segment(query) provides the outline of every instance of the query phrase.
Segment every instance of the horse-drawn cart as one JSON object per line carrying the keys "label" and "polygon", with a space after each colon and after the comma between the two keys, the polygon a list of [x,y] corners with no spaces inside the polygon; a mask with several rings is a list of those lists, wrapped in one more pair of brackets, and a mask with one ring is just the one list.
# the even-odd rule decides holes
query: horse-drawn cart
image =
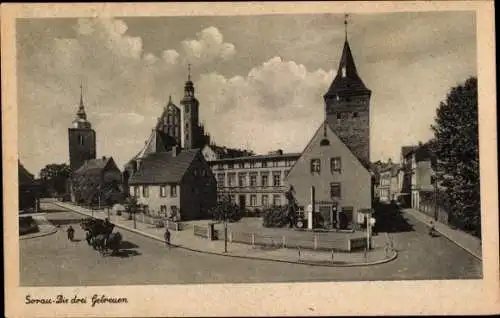
{"label": "horse-drawn cart", "polygon": [[111,250],[112,254],[118,253],[121,245],[122,237],[119,232],[113,232],[114,225],[107,220],[103,220],[94,218],[86,218],[81,221],[80,225],[83,230],[86,231],[86,239],[89,245],[90,245],[96,250],[97,250],[104,256],[108,250]]}

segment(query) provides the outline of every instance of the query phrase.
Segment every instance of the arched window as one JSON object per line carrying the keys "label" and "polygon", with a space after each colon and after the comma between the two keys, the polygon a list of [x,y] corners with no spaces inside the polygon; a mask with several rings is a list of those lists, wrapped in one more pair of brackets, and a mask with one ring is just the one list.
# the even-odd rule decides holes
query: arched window
{"label": "arched window", "polygon": [[84,144],[84,139],[83,135],[78,135],[78,142],[80,146],[83,146]]}

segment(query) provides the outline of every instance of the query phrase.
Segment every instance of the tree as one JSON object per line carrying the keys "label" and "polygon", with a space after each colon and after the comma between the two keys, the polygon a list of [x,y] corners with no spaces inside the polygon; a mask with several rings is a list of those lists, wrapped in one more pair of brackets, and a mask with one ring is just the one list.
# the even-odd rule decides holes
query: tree
{"label": "tree", "polygon": [[71,175],[71,169],[68,165],[63,163],[64,164],[50,164],[41,169],[40,174],[40,179],[45,190],[52,196],[59,196],[66,193],[67,187],[66,189],[67,182]]}
{"label": "tree", "polygon": [[435,124],[431,126],[434,133],[434,139],[428,143],[437,160],[436,164],[437,180],[445,189],[444,203],[450,215],[451,221],[458,227],[479,236],[481,227],[480,210],[479,148],[478,129],[478,117],[477,78],[471,77],[462,84],[452,88],[447,97],[446,101],[441,103],[436,113]]}
{"label": "tree", "polygon": [[134,196],[128,196],[125,203],[125,208],[126,210],[129,214],[129,220],[131,220],[133,215],[134,224],[134,228],[136,228],[136,214],[139,208],[139,205],[136,197]]}
{"label": "tree", "polygon": [[224,230],[225,252],[227,252],[227,223],[237,221],[241,219],[243,210],[239,206],[232,202],[231,198],[225,194],[217,203],[215,207],[209,211],[213,219],[224,223]]}

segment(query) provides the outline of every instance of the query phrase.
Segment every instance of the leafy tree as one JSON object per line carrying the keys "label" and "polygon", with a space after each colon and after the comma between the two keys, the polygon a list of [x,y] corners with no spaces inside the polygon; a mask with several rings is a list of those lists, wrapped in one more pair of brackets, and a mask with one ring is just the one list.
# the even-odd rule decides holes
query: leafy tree
{"label": "leafy tree", "polygon": [[213,220],[224,222],[234,222],[240,220],[243,215],[243,212],[237,204],[233,203],[229,196],[223,196],[217,203],[215,207],[211,209],[209,213],[212,217]]}
{"label": "leafy tree", "polygon": [[461,229],[471,232],[480,237],[481,222],[480,217],[480,190],[479,167],[478,110],[477,87],[477,78],[471,77],[462,84],[452,88],[447,97],[446,101],[441,103],[436,113],[435,124],[431,126],[434,133],[434,139],[430,141],[429,145],[437,158],[436,169],[438,183],[445,188],[445,195],[444,202],[450,214],[451,222]]}
{"label": "leafy tree", "polygon": [[136,197],[134,196],[128,196],[126,199],[125,204],[125,208],[126,210],[129,214],[129,219],[132,219],[132,215],[137,213],[139,209],[139,205]]}
{"label": "leafy tree", "polygon": [[41,169],[40,174],[40,178],[43,188],[52,196],[59,196],[66,193],[66,186],[69,179],[71,175],[71,169],[68,165],[63,163],[64,164],[50,164]]}

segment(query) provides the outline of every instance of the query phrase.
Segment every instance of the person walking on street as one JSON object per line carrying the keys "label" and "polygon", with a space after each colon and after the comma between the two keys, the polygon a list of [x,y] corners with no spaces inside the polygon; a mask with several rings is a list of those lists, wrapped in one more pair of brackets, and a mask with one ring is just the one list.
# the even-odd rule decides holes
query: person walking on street
{"label": "person walking on street", "polygon": [[170,232],[167,227],[164,234],[164,238],[165,240],[166,246],[170,246]]}
{"label": "person walking on street", "polygon": [[74,237],[74,230],[71,225],[70,225],[68,229],[67,230],[68,239],[71,241],[73,241]]}

